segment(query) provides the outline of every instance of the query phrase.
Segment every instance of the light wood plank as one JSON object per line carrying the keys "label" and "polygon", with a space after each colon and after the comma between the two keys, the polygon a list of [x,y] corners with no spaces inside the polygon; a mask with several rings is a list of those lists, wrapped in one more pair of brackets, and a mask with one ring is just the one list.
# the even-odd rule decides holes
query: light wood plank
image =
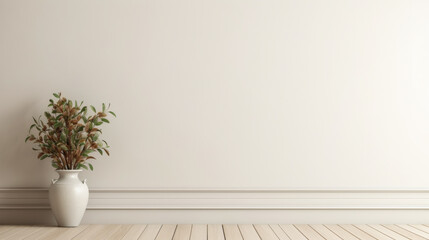
{"label": "light wood plank", "polygon": [[298,225],[294,225],[302,234],[310,240],[324,240],[324,238],[312,228],[308,225],[302,224],[296,224]]}
{"label": "light wood plank", "polygon": [[173,237],[176,229],[177,227],[177,225],[173,224],[163,224],[159,232],[157,237],[154,239],[159,240],[172,240]]}
{"label": "light wood plank", "polygon": [[421,224],[412,224],[409,226],[411,226],[427,233],[429,233],[429,227],[426,226]]}
{"label": "light wood plank", "polygon": [[74,239],[88,239],[87,236],[90,236],[95,235],[99,232],[102,232],[105,227],[106,229],[106,226],[100,225],[89,225],[87,228],[73,238]]}
{"label": "light wood plank", "polygon": [[[20,231],[20,229],[24,226],[16,226],[10,225],[12,226],[6,226],[8,227],[4,230],[6,231],[1,231],[0,234],[0,239],[6,239],[12,236],[18,232]],[[26,230],[27,229],[29,228],[25,226]]]}
{"label": "light wood plank", "polygon": [[157,236],[162,226],[163,225],[147,225],[145,229],[138,239],[141,240],[154,240]]}
{"label": "light wood plank", "polygon": [[203,224],[194,224],[192,227],[191,236],[190,240],[207,240],[207,225]]}
{"label": "light wood plank", "polygon": [[422,231],[409,225],[401,224],[402,225],[397,225],[407,230],[423,237],[427,239],[429,239],[429,233]]}
{"label": "light wood plank", "polygon": [[26,232],[24,231],[20,232],[17,234],[16,234],[11,238],[9,239],[18,240],[23,240],[28,237],[30,237],[34,234],[37,234],[43,230],[42,228],[33,226],[32,229]]}
{"label": "light wood plank", "polygon": [[238,227],[236,224],[227,224],[223,225],[224,235],[225,233],[225,239],[228,240],[243,240],[242,236]]}
{"label": "light wood plank", "polygon": [[73,239],[86,240],[104,240],[108,238],[113,234],[120,229],[121,225],[90,225],[89,227],[73,238]]}
{"label": "light wood plank", "polygon": [[17,233],[19,234],[12,235],[14,236],[10,239],[17,240],[22,240],[33,235],[34,234],[38,234],[38,233],[43,231],[44,229],[45,228],[34,226],[33,225],[29,231],[24,231]]}
{"label": "light wood plank", "polygon": [[54,240],[58,239],[65,240],[69,240],[81,233],[84,230],[89,226],[87,225],[80,225],[80,226],[73,228],[63,228],[59,227],[54,230],[55,231],[45,233],[34,240],[42,240],[40,239],[47,240]]}
{"label": "light wood plank", "polygon": [[189,240],[190,238],[191,233],[192,225],[188,224],[179,224],[176,229],[173,239],[174,240]]}
{"label": "light wood plank", "polygon": [[343,240],[334,233],[323,225],[319,224],[314,224],[316,225],[309,225],[322,236],[326,239],[333,240]]}
{"label": "light wood plank", "polygon": [[396,240],[409,240],[409,239],[387,228],[381,225],[380,225],[370,224],[372,225],[367,225],[373,228],[390,237]]}
{"label": "light wood plank", "polygon": [[50,227],[40,226],[39,228],[42,230],[33,233],[25,238],[23,239],[30,240],[39,240],[45,238],[45,236],[51,234],[57,230],[59,228],[57,227]]}
{"label": "light wood plank", "polygon": [[290,240],[290,239],[287,235],[280,227],[278,224],[271,224],[270,226],[271,228],[280,240]]}
{"label": "light wood plank", "polygon": [[208,240],[224,240],[224,234],[223,230],[222,225],[216,224],[209,224],[208,227]]}
{"label": "light wood plank", "polygon": [[132,225],[129,230],[122,239],[123,240],[137,240],[143,232],[147,225],[143,225],[145,224],[141,225]]}
{"label": "light wood plank", "polygon": [[395,225],[389,224],[383,226],[407,238],[414,240],[427,240],[427,239],[422,237],[422,236],[415,234],[400,227]]}
{"label": "light wood plank", "polygon": [[370,227],[370,226],[362,224],[355,224],[354,226],[370,235],[378,240],[391,240],[394,238],[391,238],[377,230]]}
{"label": "light wood plank", "polygon": [[33,233],[39,230],[40,230],[40,228],[33,226],[12,226],[10,230],[3,232],[0,235],[0,239],[4,240],[9,239],[23,239]]}
{"label": "light wood plank", "polygon": [[377,240],[377,239],[352,225],[348,224],[344,224],[346,225],[340,225],[340,227],[341,227],[355,236],[360,239],[371,240]]}
{"label": "light wood plank", "polygon": [[258,234],[262,240],[280,240],[274,232],[269,225],[263,224],[265,225],[259,224],[254,225],[254,226]]}
{"label": "light wood plank", "polygon": [[344,240],[359,240],[359,239],[350,233],[339,226],[338,225],[328,224],[330,225],[325,225],[325,226],[337,235]]}
{"label": "light wood plank", "polygon": [[288,235],[290,239],[295,240],[307,240],[307,239],[295,226],[288,224],[283,224],[279,225],[287,235]]}
{"label": "light wood plank", "polygon": [[293,225],[279,225],[275,224],[267,225],[262,224],[252,225],[247,224],[241,225],[232,224],[220,225],[204,225],[200,224],[194,225],[185,224],[181,225],[84,225],[74,228],[64,228],[40,226],[0,226],[0,239],[27,240],[50,240],[59,239],[64,240],[77,239],[82,240],[111,239],[113,240],[118,239],[129,240],[131,239],[150,240],[242,240],[338,240],[424,240],[429,239],[429,233],[423,230],[429,230],[429,227],[421,224],[415,225],[393,225],[389,224],[383,225],[374,224],[370,225],[352,225],[348,224],[336,225],[307,225],[303,224]]}
{"label": "light wood plank", "polygon": [[240,224],[238,226],[242,235],[244,239],[245,240],[260,240],[260,238],[253,225],[249,224]]}
{"label": "light wood plank", "polygon": [[13,227],[14,226],[6,225],[0,225],[0,234],[7,231],[11,230]]}
{"label": "light wood plank", "polygon": [[119,227],[112,235],[105,239],[112,240],[123,239],[123,238],[127,233],[130,229],[132,225],[126,224],[128,225],[119,225]]}

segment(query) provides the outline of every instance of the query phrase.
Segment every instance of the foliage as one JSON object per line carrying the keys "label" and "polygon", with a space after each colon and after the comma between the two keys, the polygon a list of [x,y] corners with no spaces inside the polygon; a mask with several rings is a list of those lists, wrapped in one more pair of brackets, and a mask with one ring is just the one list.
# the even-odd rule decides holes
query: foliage
{"label": "foliage", "polygon": [[[95,114],[88,117],[88,107],[83,105],[82,101],[79,106],[76,101],[72,101],[65,98],[61,97],[61,93],[54,93],[55,101],[50,98],[49,103],[50,111],[44,112],[46,121],[41,120],[41,115],[37,120],[33,117],[34,123],[30,126],[29,133],[24,142],[33,141],[38,147],[32,149],[39,152],[38,157],[41,161],[49,157],[52,161],[52,166],[57,169],[64,170],[80,169],[93,170],[92,164],[86,162],[90,159],[96,159],[92,155],[97,152],[102,155],[104,151],[107,155],[111,155],[108,150],[109,146],[108,143],[100,138],[102,132],[99,126],[105,123],[110,123],[107,117],[107,113],[116,117],[116,113],[109,111],[110,103],[108,107],[103,103],[101,112],[97,112],[95,107],[90,104],[90,108]],[[36,135],[32,134],[33,130],[37,130]]]}

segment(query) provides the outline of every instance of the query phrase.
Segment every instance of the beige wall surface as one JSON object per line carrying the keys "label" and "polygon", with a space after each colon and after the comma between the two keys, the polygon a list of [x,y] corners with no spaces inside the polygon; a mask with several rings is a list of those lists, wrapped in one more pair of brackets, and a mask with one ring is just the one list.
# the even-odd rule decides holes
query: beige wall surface
{"label": "beige wall surface", "polygon": [[82,174],[92,188],[219,188],[352,189],[428,189],[429,183],[429,1],[395,0],[285,0],[192,0],[184,1],[164,0],[124,1],[102,0],[0,0],[0,188],[25,187],[47,187],[55,174],[48,161],[39,161],[28,143],[23,143],[32,118],[45,110],[52,92],[61,91],[65,96],[99,106],[103,102],[110,102],[118,117],[104,128],[104,137],[111,145],[111,157],[103,156],[93,162],[96,171]]}

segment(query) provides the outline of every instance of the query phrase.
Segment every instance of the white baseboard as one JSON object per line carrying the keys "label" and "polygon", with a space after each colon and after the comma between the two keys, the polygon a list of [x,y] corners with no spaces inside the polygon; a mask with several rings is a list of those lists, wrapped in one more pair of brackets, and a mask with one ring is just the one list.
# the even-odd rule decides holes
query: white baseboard
{"label": "white baseboard", "polygon": [[[268,222],[309,223],[356,223],[369,222],[374,223],[403,222],[429,222],[429,190],[292,190],[270,189],[92,189],[86,214],[83,223],[143,223],[160,222],[167,223],[204,222],[208,223],[221,222],[254,223]],[[48,189],[0,189],[0,224],[15,224],[19,223],[46,224],[53,223],[53,219],[49,209],[48,194]]]}

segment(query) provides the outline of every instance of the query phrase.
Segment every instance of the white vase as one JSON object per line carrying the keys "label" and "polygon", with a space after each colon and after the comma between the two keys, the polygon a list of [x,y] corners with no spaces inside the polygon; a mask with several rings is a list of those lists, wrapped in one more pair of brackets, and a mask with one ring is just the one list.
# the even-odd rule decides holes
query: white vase
{"label": "white vase", "polygon": [[59,175],[59,179],[53,179],[49,191],[49,198],[52,211],[59,226],[66,227],[75,227],[79,225],[84,214],[88,203],[89,191],[86,182],[86,178],[83,182],[79,180],[78,175],[82,170],[56,170]]}

